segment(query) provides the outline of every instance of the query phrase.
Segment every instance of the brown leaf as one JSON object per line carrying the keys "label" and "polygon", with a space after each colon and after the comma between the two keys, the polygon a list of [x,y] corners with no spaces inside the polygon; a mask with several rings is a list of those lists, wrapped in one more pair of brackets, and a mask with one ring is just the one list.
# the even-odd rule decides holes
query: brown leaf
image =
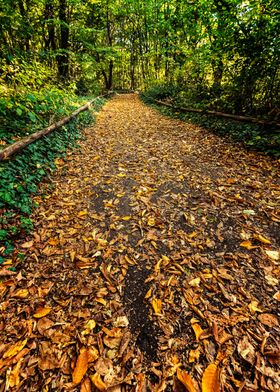
{"label": "brown leaf", "polygon": [[88,351],[85,349],[87,348],[81,348],[80,353],[77,360],[72,376],[73,381],[75,384],[79,384],[83,378],[87,371],[88,367]]}
{"label": "brown leaf", "polygon": [[271,328],[279,325],[277,317],[274,315],[266,313],[265,313],[258,315],[258,319],[259,319],[261,323]]}
{"label": "brown leaf", "polygon": [[51,320],[47,318],[42,318],[38,320],[37,324],[37,328],[38,332],[42,335],[45,335],[45,332],[49,329],[54,325],[54,322]]}
{"label": "brown leaf", "polygon": [[81,387],[80,392],[90,392],[92,391],[92,387],[90,378],[88,377],[86,377],[81,384]]}
{"label": "brown leaf", "polygon": [[187,391],[190,392],[199,392],[199,390],[197,386],[197,384],[192,378],[186,371],[183,371],[178,368],[177,371],[177,376],[181,383],[185,386]]}
{"label": "brown leaf", "polygon": [[237,347],[239,355],[245,360],[248,362],[252,365],[254,365],[255,361],[255,352],[254,348],[250,342],[248,341],[248,337],[246,336],[244,336],[242,340],[240,340]]}
{"label": "brown leaf", "polygon": [[27,242],[26,242],[21,245],[21,247],[27,249],[32,247],[34,243],[34,241],[32,240]]}
{"label": "brown leaf", "polygon": [[271,364],[279,364],[280,362],[280,349],[276,349],[272,350],[266,350],[264,353],[268,360]]}
{"label": "brown leaf", "polygon": [[220,390],[220,383],[219,378],[220,372],[216,364],[213,363],[209,365],[208,366],[205,370],[202,377],[202,392],[219,392]]}

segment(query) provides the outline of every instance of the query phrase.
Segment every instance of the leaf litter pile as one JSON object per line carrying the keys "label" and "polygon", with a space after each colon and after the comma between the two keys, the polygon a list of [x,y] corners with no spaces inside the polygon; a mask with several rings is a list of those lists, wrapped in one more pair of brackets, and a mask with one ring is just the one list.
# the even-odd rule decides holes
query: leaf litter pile
{"label": "leaf litter pile", "polygon": [[18,252],[25,253],[24,263],[16,254],[0,268],[1,317],[0,322],[0,391],[183,391],[195,392],[240,391],[280,391],[279,362],[280,358],[279,309],[280,294],[279,239],[279,163],[259,154],[246,151],[198,127],[165,117],[141,103],[137,95],[128,94],[114,97],[103,109],[94,127],[87,129],[80,150],[69,153],[66,159],[57,159],[58,173],[53,177],[54,191],[44,194],[34,197],[40,207],[34,211],[35,229],[31,236],[17,245]]}

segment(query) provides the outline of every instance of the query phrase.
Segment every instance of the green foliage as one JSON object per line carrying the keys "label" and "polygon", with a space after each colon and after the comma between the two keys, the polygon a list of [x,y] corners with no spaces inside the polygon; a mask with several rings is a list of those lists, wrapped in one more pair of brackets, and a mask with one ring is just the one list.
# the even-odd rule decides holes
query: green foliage
{"label": "green foliage", "polygon": [[157,105],[152,101],[155,99],[160,99],[164,98],[174,103],[178,106],[193,107],[198,106],[196,103],[191,101],[190,97],[193,97],[192,93],[187,94],[188,100],[182,99],[181,93],[177,91],[173,96],[172,90],[169,90],[169,94],[165,95],[167,87],[163,86],[162,93],[159,85],[141,94],[142,99],[147,103],[151,104],[164,114],[181,119],[181,120],[194,123],[204,127],[223,137],[229,137],[234,141],[242,143],[247,148],[264,152],[277,158],[280,158],[280,131],[272,127],[265,127],[254,124],[248,124],[204,114],[188,113],[184,113],[166,106]]}
{"label": "green foliage", "polygon": [[[29,217],[32,210],[36,205],[31,197],[38,192],[38,185],[41,180],[56,170],[55,157],[64,156],[68,148],[76,146],[78,141],[81,137],[81,131],[84,126],[92,122],[94,118],[91,111],[82,113],[70,123],[41,139],[31,144],[25,149],[7,161],[0,162],[0,209],[1,213],[0,224],[0,242],[7,248],[15,236],[19,238],[23,233],[29,232],[32,228],[32,222]],[[19,97],[20,103],[13,97],[5,97],[6,106],[10,106],[9,120],[14,122],[12,130],[9,122],[3,115],[2,119],[6,128],[2,129],[5,142],[12,142],[15,136],[27,135],[26,129],[30,132],[47,125],[48,121],[60,118],[68,114],[90,98],[82,99],[53,89],[44,96],[43,92],[37,93],[29,93]],[[34,114],[35,119],[28,122],[30,112]],[[100,100],[96,105],[98,109],[104,101]],[[19,107],[23,110],[20,114],[16,112]]]}

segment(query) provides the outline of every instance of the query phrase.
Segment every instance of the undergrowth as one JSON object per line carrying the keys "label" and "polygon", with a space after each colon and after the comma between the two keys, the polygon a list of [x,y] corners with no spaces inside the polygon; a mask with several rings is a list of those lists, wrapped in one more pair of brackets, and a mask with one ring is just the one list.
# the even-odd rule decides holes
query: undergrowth
{"label": "undergrowth", "polygon": [[[38,185],[43,178],[48,176],[56,170],[56,158],[65,156],[67,149],[77,146],[78,141],[82,136],[82,128],[94,121],[94,111],[90,110],[83,113],[66,125],[31,144],[26,148],[8,160],[0,162],[0,264],[4,262],[8,255],[12,252],[15,241],[32,230],[32,222],[29,216],[36,205],[32,196],[38,192]],[[90,99],[89,97],[83,98],[54,89],[50,91],[45,91],[22,94],[16,94],[11,97],[7,96],[0,99],[0,143],[2,148],[25,136],[38,130],[69,114]],[[105,100],[101,99],[94,102],[94,110],[98,110],[103,104]]]}
{"label": "undergrowth", "polygon": [[[260,125],[240,122],[201,113],[191,113],[181,112],[176,109],[159,105],[154,102],[155,99],[165,101],[179,107],[187,107],[203,109],[207,109],[208,96],[202,97],[199,103],[195,98],[192,102],[192,93],[188,94],[182,94],[178,87],[174,87],[170,85],[158,85],[142,93],[141,97],[144,102],[154,107],[162,113],[182,120],[200,125],[221,136],[229,136],[233,141],[240,142],[247,148],[263,152],[276,158],[280,158],[280,130],[270,126],[265,127]],[[183,99],[184,96],[188,96],[188,99]]]}

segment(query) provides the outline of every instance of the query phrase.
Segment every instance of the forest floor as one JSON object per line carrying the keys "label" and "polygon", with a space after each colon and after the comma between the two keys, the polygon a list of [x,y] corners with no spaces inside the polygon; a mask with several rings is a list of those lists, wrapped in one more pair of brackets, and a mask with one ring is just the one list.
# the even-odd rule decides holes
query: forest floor
{"label": "forest floor", "polygon": [[[23,242],[17,244],[18,249],[27,254],[23,262],[10,261],[1,268],[0,302],[0,391],[92,391],[173,391],[280,391],[279,365],[280,353],[279,303],[280,299],[279,236],[280,167],[278,162],[258,153],[249,152],[196,126],[166,117],[144,105],[136,94],[117,95],[106,104],[98,116],[96,125],[86,130],[80,149],[70,152],[65,159],[58,159],[59,170],[52,179],[54,190],[46,194],[42,185],[41,195],[35,197],[39,207],[33,212],[34,232]],[[7,268],[14,263],[17,271]]]}

